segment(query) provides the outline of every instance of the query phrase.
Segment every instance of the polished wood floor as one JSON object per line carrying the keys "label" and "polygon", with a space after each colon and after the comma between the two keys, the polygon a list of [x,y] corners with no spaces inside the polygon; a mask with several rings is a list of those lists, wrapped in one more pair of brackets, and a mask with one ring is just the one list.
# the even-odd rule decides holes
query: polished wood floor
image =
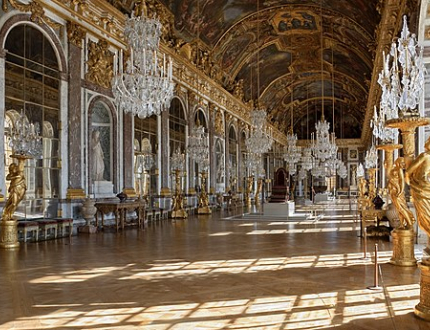
{"label": "polished wood floor", "polygon": [[[359,226],[348,204],[333,203],[318,211],[319,217],[308,219],[267,219],[257,216],[233,217],[236,211],[216,212],[210,216],[191,217],[183,221],[164,220],[150,224],[143,230],[132,227],[118,233],[108,230],[92,235],[81,234],[70,239],[22,244],[18,252],[0,251],[0,329],[135,329],[158,330],[201,329],[319,329],[413,330],[430,329],[430,323],[422,321],[413,315],[413,309],[419,299],[419,270],[415,267],[403,268],[390,265],[391,242],[368,239],[369,252],[378,242],[382,291],[373,291],[366,288],[374,284],[374,268],[371,260],[363,259],[363,241],[359,236]],[[419,258],[422,247],[417,245],[416,254]]]}

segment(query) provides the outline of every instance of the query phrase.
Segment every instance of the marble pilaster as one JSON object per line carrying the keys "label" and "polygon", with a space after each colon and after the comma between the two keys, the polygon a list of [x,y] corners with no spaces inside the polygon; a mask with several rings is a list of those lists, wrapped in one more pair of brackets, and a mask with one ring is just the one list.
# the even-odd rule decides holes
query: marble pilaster
{"label": "marble pilaster", "polygon": [[170,150],[169,137],[169,112],[164,110],[161,114],[161,146],[160,150],[161,156],[160,172],[161,180],[161,195],[170,195],[169,180],[169,154]]}
{"label": "marble pilaster", "polygon": [[122,136],[123,142],[123,187],[124,187],[123,191],[130,197],[135,197],[136,194],[133,183],[134,183],[134,151],[133,144],[134,138],[133,115],[129,113],[123,115],[123,138]]}
{"label": "marble pilaster", "polygon": [[208,119],[209,118],[208,122],[209,142],[209,151],[210,163],[210,167],[209,172],[210,170],[209,182],[210,186],[208,188],[209,192],[215,192],[216,188],[216,177],[217,173],[216,163],[215,140],[215,110],[212,104],[209,107]]}
{"label": "marble pilaster", "polygon": [[82,184],[82,179],[84,176],[82,156],[82,140],[83,132],[81,104],[82,95],[81,90],[82,53],[81,48],[72,43],[69,43],[69,71],[68,124],[68,179],[67,199],[85,198],[85,193]]}
{"label": "marble pilaster", "polygon": [[227,117],[225,117],[224,125],[225,125],[224,129],[225,135],[225,155],[226,169],[228,168],[225,172],[226,192],[227,191],[230,189],[232,189],[232,187],[230,187],[230,173],[231,169],[229,167],[230,154],[229,143],[230,145],[229,136],[229,125],[227,122]]}
{"label": "marble pilaster", "polygon": [[[0,114],[0,135],[4,137],[4,129],[5,107],[5,52],[2,48],[0,51],[0,109],[3,109]],[[3,160],[0,164],[0,187],[1,191],[0,194],[5,195],[6,186],[5,177],[6,177],[5,172],[5,164]],[[4,147],[4,143],[0,143],[0,154],[4,155],[5,153]]]}

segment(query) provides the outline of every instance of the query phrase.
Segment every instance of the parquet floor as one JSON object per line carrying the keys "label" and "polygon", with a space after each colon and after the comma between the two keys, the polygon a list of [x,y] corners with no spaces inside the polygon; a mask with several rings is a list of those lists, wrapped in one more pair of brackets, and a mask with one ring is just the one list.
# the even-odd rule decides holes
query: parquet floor
{"label": "parquet floor", "polygon": [[[359,226],[348,208],[327,205],[318,209],[320,216],[306,220],[286,220],[278,219],[262,221],[231,218],[235,211],[216,212],[210,216],[195,216],[183,221],[166,220],[150,224],[144,231],[131,227],[119,233],[109,230],[92,235],[81,234],[73,238],[22,245],[18,252],[0,251],[0,329],[134,329],[157,330],[201,329],[276,329],[415,330],[430,329],[430,324],[415,317],[412,310],[419,300],[419,270],[415,267],[403,268],[390,265],[391,242],[367,240],[369,251],[378,243],[382,291],[371,291],[366,288],[373,285],[373,260],[363,260],[363,241],[358,235]],[[419,257],[422,247],[418,245],[415,253]]]}

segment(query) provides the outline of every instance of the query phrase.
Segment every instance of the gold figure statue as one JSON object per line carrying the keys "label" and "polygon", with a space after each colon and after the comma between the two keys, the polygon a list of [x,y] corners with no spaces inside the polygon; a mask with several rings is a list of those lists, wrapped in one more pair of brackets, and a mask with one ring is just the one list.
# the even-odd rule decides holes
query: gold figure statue
{"label": "gold figure statue", "polygon": [[360,177],[359,180],[359,198],[366,198],[367,186],[367,182],[365,178],[364,177]]}
{"label": "gold figure statue", "polygon": [[24,167],[25,161],[19,161],[18,164],[12,163],[9,167],[9,172],[5,179],[10,180],[10,185],[8,191],[9,195],[3,212],[2,219],[4,221],[12,221],[13,219],[12,217],[18,205],[23,198],[27,189],[25,181],[24,172]]}
{"label": "gold figure statue", "polygon": [[403,157],[400,157],[396,159],[395,163],[390,172],[388,184],[388,189],[393,203],[398,213],[400,221],[403,227],[403,228],[407,229],[411,228],[415,221],[414,217],[412,213],[409,209],[405,198],[404,191],[405,178],[404,175],[405,161]]}
{"label": "gold figure statue", "polygon": [[425,151],[423,152],[411,162],[406,172],[406,182],[409,183],[411,190],[411,194],[416,211],[418,223],[423,230],[430,236],[430,137],[425,144]]}
{"label": "gold figure statue", "polygon": [[13,215],[24,196],[27,188],[25,183],[24,170],[25,160],[30,157],[23,155],[14,155],[11,157],[17,159],[18,163],[12,163],[9,167],[9,172],[5,179],[10,180],[10,185],[8,191],[9,195],[4,208],[0,225],[0,247],[6,249],[13,249],[19,247],[18,237],[17,222],[13,217]]}
{"label": "gold figure statue", "polygon": [[144,17],[148,17],[148,11],[147,7],[146,2],[145,0],[139,0],[141,1],[136,1],[134,9],[134,13],[135,17],[140,17],[140,16]]}

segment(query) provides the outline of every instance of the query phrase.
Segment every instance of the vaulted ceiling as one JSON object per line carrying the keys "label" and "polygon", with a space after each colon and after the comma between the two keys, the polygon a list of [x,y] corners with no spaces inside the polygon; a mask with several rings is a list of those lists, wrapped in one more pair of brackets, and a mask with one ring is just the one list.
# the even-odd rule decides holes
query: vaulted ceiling
{"label": "vaulted ceiling", "polygon": [[[266,107],[270,121],[286,133],[291,126],[292,117],[294,130],[301,139],[308,139],[323,111],[327,120],[334,125],[337,138],[361,138],[376,47],[376,31],[381,19],[382,0],[258,0],[213,0],[160,0],[174,15],[175,34],[187,42],[192,42],[199,38],[210,52],[211,58],[222,70],[222,83],[227,89],[243,79],[244,100],[258,99]],[[130,11],[135,1],[111,1],[122,4],[122,10]]]}

